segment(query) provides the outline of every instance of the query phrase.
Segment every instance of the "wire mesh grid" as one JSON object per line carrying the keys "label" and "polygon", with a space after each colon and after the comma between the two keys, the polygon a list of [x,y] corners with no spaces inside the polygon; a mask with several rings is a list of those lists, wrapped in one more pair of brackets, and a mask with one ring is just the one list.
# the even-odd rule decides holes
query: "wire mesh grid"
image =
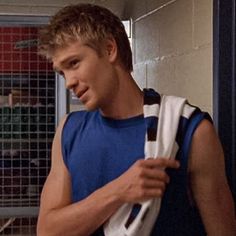
{"label": "wire mesh grid", "polygon": [[8,235],[21,236],[36,235],[35,231],[35,226],[37,222],[37,218],[35,217],[31,217],[25,218],[27,217],[21,218],[12,217],[10,218],[4,219],[0,219],[0,226],[1,224],[0,231],[0,235]]}
{"label": "wire mesh grid", "polygon": [[55,130],[55,76],[49,63],[37,55],[37,49],[38,27],[0,27],[0,219],[0,235],[35,235],[35,227],[37,219],[37,212],[41,190],[50,167],[50,151]]}

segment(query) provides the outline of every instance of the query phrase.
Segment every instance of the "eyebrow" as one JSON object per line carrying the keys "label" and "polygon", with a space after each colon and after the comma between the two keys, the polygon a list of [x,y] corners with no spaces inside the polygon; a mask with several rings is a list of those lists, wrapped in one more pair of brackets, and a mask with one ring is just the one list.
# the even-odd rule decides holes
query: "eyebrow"
{"label": "eyebrow", "polygon": [[[69,61],[72,59],[74,59],[74,58],[79,56],[77,55],[72,55],[70,56],[69,56],[61,61],[60,64],[60,66],[64,67],[62,66],[64,65]],[[58,67],[53,65],[53,70],[57,72],[57,71],[61,71],[62,70],[58,69]]]}

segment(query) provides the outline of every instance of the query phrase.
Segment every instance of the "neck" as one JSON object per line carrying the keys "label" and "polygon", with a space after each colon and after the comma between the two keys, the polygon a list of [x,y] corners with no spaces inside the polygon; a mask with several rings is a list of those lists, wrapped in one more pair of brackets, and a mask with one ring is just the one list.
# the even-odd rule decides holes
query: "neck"
{"label": "neck", "polygon": [[117,87],[117,91],[113,91],[113,97],[112,99],[107,106],[100,109],[101,114],[104,116],[109,117],[115,119],[124,119],[133,117],[138,115],[143,114],[143,94],[142,92],[135,82],[132,77],[129,73],[125,73],[124,75],[120,77],[119,82]]}

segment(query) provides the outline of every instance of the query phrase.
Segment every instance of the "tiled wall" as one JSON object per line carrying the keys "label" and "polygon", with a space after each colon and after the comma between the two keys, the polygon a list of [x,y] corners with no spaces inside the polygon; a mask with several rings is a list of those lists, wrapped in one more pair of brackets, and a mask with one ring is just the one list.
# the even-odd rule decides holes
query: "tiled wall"
{"label": "tiled wall", "polygon": [[132,17],[133,23],[133,39],[134,61],[134,76],[140,87],[154,87],[161,93],[169,94],[187,97],[190,103],[200,106],[203,109],[212,113],[212,16],[213,0],[145,0],[138,2],[134,0],[129,0],[126,9],[126,15]]}

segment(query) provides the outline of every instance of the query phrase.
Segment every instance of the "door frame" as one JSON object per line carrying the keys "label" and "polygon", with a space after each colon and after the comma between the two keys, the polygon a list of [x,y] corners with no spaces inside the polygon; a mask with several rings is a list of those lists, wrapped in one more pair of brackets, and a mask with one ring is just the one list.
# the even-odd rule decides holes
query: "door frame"
{"label": "door frame", "polygon": [[236,115],[236,84],[235,80],[236,62],[236,36],[235,32],[236,20],[235,16],[236,12],[235,4],[235,0],[213,0],[213,118],[221,141],[224,149],[225,157],[226,171],[230,187],[236,201]]}

